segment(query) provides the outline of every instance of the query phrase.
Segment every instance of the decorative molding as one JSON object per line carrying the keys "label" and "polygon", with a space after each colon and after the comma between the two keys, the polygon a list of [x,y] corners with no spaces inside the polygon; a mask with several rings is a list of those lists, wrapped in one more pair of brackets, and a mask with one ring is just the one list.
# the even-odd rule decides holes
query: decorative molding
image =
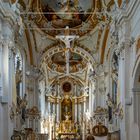
{"label": "decorative molding", "polygon": [[14,11],[13,12],[11,8],[10,10],[10,7],[8,3],[3,3],[5,2],[0,1],[0,17],[5,20],[9,22],[7,23],[10,23],[11,26],[16,25],[14,24],[18,22],[16,21],[18,16],[18,13],[17,15]]}
{"label": "decorative molding", "polygon": [[127,8],[125,9],[127,10],[122,9],[121,8],[117,17],[118,21],[117,19],[117,24],[119,25],[123,24],[121,23],[124,22],[126,20],[127,20],[132,17],[132,16],[135,12],[136,11],[138,6],[139,6],[140,1],[138,0],[131,0],[129,3]]}
{"label": "decorative molding", "polygon": [[115,52],[119,59],[123,56],[123,52],[125,48],[125,45],[123,41],[116,50]]}

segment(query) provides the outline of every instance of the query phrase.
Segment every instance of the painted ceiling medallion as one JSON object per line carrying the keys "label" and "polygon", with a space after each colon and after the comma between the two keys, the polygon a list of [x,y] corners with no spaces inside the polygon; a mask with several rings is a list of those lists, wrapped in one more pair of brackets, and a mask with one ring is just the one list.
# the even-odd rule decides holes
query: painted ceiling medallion
{"label": "painted ceiling medallion", "polygon": [[88,18],[90,16],[90,12],[92,12],[94,6],[93,1],[93,0],[74,0],[52,0],[54,1],[46,0],[42,0],[42,10],[47,20],[53,24],[51,25],[57,28],[66,28],[64,27],[69,26],[71,28],[75,27],[82,24],[82,22],[85,22]]}
{"label": "painted ceiling medallion", "polygon": [[110,0],[61,0],[36,0],[31,2],[30,7],[30,14],[26,15],[24,18],[29,20],[29,26],[33,29],[41,30],[42,31],[46,34],[52,37],[56,37],[58,35],[63,35],[65,32],[65,28],[69,26],[69,35],[77,35],[80,37],[85,35],[94,29],[99,25],[99,27],[103,28],[104,26],[109,24],[111,20],[111,17],[109,13],[111,6],[115,3]]}
{"label": "painted ceiling medallion", "polygon": [[[48,57],[46,61],[48,62],[48,66],[51,70],[61,73],[65,73],[66,71],[66,60],[64,51],[61,52],[57,53],[56,53],[50,57]],[[78,54],[73,52],[70,52],[70,57],[69,61],[70,67],[70,73],[73,73],[78,72],[82,70],[86,67],[87,63],[87,61]]]}
{"label": "painted ceiling medallion", "polygon": [[64,34],[66,26],[67,27],[69,27],[70,31],[70,35],[75,35],[82,36],[86,34],[94,28],[97,24],[96,18],[93,17],[93,14],[96,8],[101,9],[101,4],[100,0],[95,3],[95,0],[51,0],[36,0],[38,1],[34,1],[34,2],[32,5],[31,11],[36,13],[38,14],[31,14],[29,17],[30,20],[35,22],[35,23],[38,27],[40,29],[47,34],[53,37],[58,36],[56,35]]}

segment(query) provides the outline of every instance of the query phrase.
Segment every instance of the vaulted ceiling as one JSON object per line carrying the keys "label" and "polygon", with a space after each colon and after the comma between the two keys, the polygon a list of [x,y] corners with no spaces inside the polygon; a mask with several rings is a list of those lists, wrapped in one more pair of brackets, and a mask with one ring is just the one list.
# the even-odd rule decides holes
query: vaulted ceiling
{"label": "vaulted ceiling", "polygon": [[85,81],[87,74],[87,67],[91,66],[93,69],[101,63],[103,63],[105,48],[109,33],[109,25],[112,19],[112,18],[109,14],[114,4],[114,0],[52,0],[54,1],[46,0],[36,0],[26,1],[19,0],[23,8],[21,15],[26,28],[26,36],[28,41],[28,45],[29,45],[32,51],[32,58],[34,65],[39,65],[48,76],[48,79],[53,79],[57,76],[64,75],[66,61],[65,63],[65,44],[61,41],[55,38],[58,35],[67,35],[66,31],[66,27],[69,27],[68,35],[76,35],[80,37],[71,42],[70,59],[70,72],[73,76],[78,77],[81,81]]}

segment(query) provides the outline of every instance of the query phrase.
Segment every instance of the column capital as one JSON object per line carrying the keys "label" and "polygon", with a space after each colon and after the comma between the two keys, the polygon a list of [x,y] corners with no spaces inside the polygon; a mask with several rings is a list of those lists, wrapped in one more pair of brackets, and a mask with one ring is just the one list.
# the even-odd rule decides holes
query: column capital
{"label": "column capital", "polygon": [[117,47],[116,51],[115,51],[117,56],[120,58],[120,56],[122,56],[124,50],[127,48],[131,47],[134,43],[135,42],[134,38],[126,38],[125,40],[119,43],[119,47]]}
{"label": "column capital", "polygon": [[0,48],[3,48],[7,46],[9,50],[12,50],[10,51],[15,52],[16,48],[13,40],[11,40],[13,39],[7,36],[1,36],[0,39],[0,45],[1,43]]}
{"label": "column capital", "polygon": [[0,47],[3,47],[7,45],[8,41],[5,39],[4,38],[2,35],[0,38],[0,45],[1,43]]}
{"label": "column capital", "polygon": [[6,45],[8,45],[9,53],[9,59],[12,59],[16,53],[16,49],[13,42],[12,41],[8,41],[10,42]]}
{"label": "column capital", "polygon": [[26,72],[26,76],[30,78],[38,78],[41,72],[40,69],[35,66],[32,66],[32,64],[29,68],[30,70]]}
{"label": "column capital", "polygon": [[95,69],[93,72],[94,77],[93,75],[94,79],[95,79],[99,78],[97,77],[103,74],[105,70],[105,65],[103,64],[99,64]]}
{"label": "column capital", "polygon": [[121,52],[123,51],[125,47],[125,43],[123,42],[122,41],[119,45],[119,46],[116,50],[115,52],[118,57],[120,57]]}
{"label": "column capital", "polygon": [[56,100],[57,105],[58,104],[60,103],[60,99],[58,97]]}
{"label": "column capital", "polygon": [[12,53],[15,54],[16,54],[16,48],[14,42],[10,41],[7,45],[8,45],[8,49],[11,50]]}

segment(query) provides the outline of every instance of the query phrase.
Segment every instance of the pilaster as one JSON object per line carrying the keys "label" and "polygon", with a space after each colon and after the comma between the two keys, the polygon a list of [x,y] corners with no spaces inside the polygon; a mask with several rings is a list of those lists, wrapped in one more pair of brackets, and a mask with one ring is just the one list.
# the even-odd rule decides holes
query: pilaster
{"label": "pilaster", "polygon": [[56,117],[57,120],[55,121],[60,122],[60,100],[58,96],[57,101],[57,106],[56,104],[57,108],[56,106],[57,112],[56,110],[56,115],[57,119]]}
{"label": "pilaster", "polygon": [[119,95],[118,95],[120,99],[119,98],[121,105],[122,103],[124,115],[123,119],[120,124],[121,132],[121,139],[126,140],[126,139],[128,140],[129,138],[128,136],[130,128],[129,129],[130,125],[130,107],[126,105],[127,99],[131,98],[130,87],[131,76],[129,76],[131,72],[131,60],[130,62],[131,54],[131,50],[132,40],[127,37],[125,37],[125,38],[122,42],[118,44],[118,47],[116,51],[116,55],[118,56],[119,65],[118,76],[118,84],[119,86],[118,91]]}

